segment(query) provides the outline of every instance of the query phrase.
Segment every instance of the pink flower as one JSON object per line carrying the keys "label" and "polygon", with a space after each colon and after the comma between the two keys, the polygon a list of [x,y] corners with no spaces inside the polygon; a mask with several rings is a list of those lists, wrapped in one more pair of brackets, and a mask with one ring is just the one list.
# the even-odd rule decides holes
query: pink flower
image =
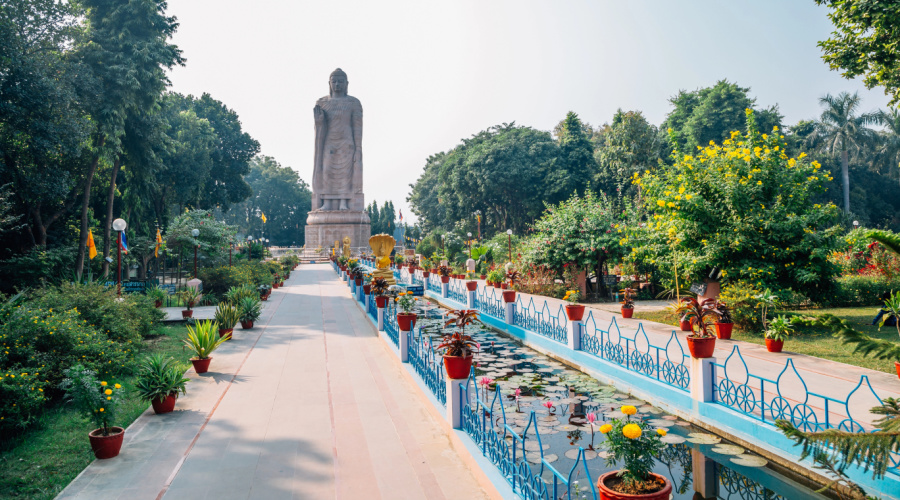
{"label": "pink flower", "polygon": [[516,400],[518,400],[521,394],[521,389],[519,388],[518,387],[515,391],[515,396]]}
{"label": "pink flower", "polygon": [[493,383],[495,381],[494,380],[488,377],[482,377],[480,380],[480,384],[485,387],[486,387]]}
{"label": "pink flower", "polygon": [[552,402],[551,401],[547,401],[541,404],[549,410],[551,410],[553,407],[554,406]]}
{"label": "pink flower", "polygon": [[586,416],[587,419],[589,423],[593,424],[596,420],[596,415],[593,413],[588,413]]}

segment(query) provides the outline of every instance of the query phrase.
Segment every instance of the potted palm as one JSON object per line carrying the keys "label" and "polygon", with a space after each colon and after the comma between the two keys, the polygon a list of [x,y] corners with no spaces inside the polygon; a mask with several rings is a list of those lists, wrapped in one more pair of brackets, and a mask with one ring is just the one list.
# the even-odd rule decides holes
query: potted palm
{"label": "potted palm", "polygon": [[396,302],[401,311],[397,315],[397,320],[400,330],[405,331],[411,331],[415,324],[417,316],[415,313],[412,313],[413,308],[417,299],[413,297],[412,292],[406,291],[408,292],[399,292]]}
{"label": "potted palm", "polygon": [[677,312],[691,323],[692,332],[687,337],[688,348],[692,356],[696,358],[707,358],[712,356],[714,351],[716,338],[713,332],[713,323],[718,317],[718,313],[715,308],[715,299],[705,299],[701,304],[694,297],[686,297],[681,299]]}
{"label": "potted palm", "polygon": [[149,299],[153,301],[156,308],[162,307],[165,298],[167,294],[166,291],[157,285],[153,285],[146,289],[146,294]]}
{"label": "potted palm", "polygon": [[182,342],[197,355],[190,360],[198,374],[207,372],[211,359],[210,354],[218,348],[223,343],[228,339],[224,337],[219,337],[217,333],[218,323],[210,320],[196,322],[195,327],[188,326],[188,338]]}
{"label": "potted palm", "polygon": [[383,308],[387,307],[388,294],[390,286],[385,278],[376,277],[372,280],[371,291],[375,296],[376,302],[376,306],[379,308]]}
{"label": "potted palm", "polygon": [[239,313],[239,320],[243,329],[252,329],[255,321],[261,316],[261,303],[256,297],[245,297],[240,300],[236,306]]}
{"label": "potted palm", "polygon": [[768,326],[765,332],[765,339],[766,347],[769,352],[782,352],[784,342],[788,336],[794,333],[790,320],[785,315],[781,315],[769,321]]}
{"label": "potted palm", "polygon": [[192,309],[199,300],[201,296],[200,291],[196,288],[192,287],[187,287],[177,293],[185,308],[182,312],[182,318],[191,318],[193,314],[193,310]]}
{"label": "potted palm", "polygon": [[570,321],[581,321],[584,315],[585,310],[585,306],[578,303],[580,299],[580,292],[577,290],[570,290],[565,292],[563,299],[569,303],[565,306],[566,315]]}
{"label": "potted palm", "polygon": [[499,288],[501,283],[503,280],[503,274],[498,270],[495,269],[490,271],[487,275],[487,280],[490,285],[496,288]]}
{"label": "potted palm", "polygon": [[109,459],[118,455],[122,446],[125,429],[111,425],[115,420],[116,410],[120,400],[121,385],[98,380],[95,372],[80,365],[76,365],[64,371],[65,378],[60,386],[66,393],[66,399],[70,402],[87,418],[93,421],[97,428],[88,434],[91,447],[96,459]]}
{"label": "potted palm", "polygon": [[480,348],[479,344],[469,336],[465,334],[465,327],[478,318],[478,313],[474,310],[450,310],[445,326],[453,325],[459,328],[459,331],[445,335],[436,349],[439,351],[443,350],[443,360],[446,373],[449,379],[467,379],[471,370],[473,359],[473,352]]}
{"label": "potted palm", "polygon": [[226,301],[223,301],[218,304],[214,317],[219,326],[219,337],[225,337],[227,340],[231,339],[234,327],[240,319],[240,315],[238,309],[232,304]]}
{"label": "potted palm", "polygon": [[651,472],[655,462],[653,458],[658,456],[665,447],[660,438],[668,433],[664,428],[654,429],[641,419],[631,419],[638,412],[634,406],[626,405],[619,410],[625,415],[625,419],[613,419],[608,423],[600,427],[600,432],[605,434],[607,438],[603,445],[608,449],[607,466],[616,466],[620,461],[624,463],[624,469],[608,472],[600,476],[596,485],[601,500],[668,500],[672,492],[671,483],[663,476]]}
{"label": "potted palm", "polygon": [[716,332],[717,338],[725,340],[731,339],[733,328],[733,321],[730,315],[730,310],[726,303],[719,301],[715,302],[715,308],[718,313],[718,320],[714,323]]}
{"label": "potted palm", "polygon": [[190,380],[183,377],[184,369],[178,366],[172,357],[165,358],[160,354],[155,354],[144,359],[143,363],[140,367],[137,381],[135,386],[135,390],[140,399],[150,402],[155,413],[161,414],[170,412],[174,410],[178,393],[186,394],[186,383]]}
{"label": "potted palm", "polygon": [[632,318],[635,304],[634,303],[635,290],[630,288],[626,288],[622,290],[623,298],[620,302],[621,306],[621,311],[623,318]]}
{"label": "potted palm", "polygon": [[512,288],[518,283],[519,279],[519,273],[511,268],[506,274],[506,283],[508,287],[503,289],[502,293],[504,302],[514,302],[516,295],[516,291],[508,288]]}
{"label": "potted palm", "polygon": [[438,269],[439,275],[440,273],[440,278],[442,283],[449,283],[452,271],[450,267],[442,265]]}

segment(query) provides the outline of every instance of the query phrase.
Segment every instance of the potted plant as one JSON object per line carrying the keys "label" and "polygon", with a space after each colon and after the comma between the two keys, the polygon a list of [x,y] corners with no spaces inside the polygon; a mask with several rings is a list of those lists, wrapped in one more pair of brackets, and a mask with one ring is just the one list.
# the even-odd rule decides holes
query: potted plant
{"label": "potted plant", "polygon": [[441,265],[438,269],[439,275],[440,273],[440,278],[442,283],[449,283],[450,277],[451,277],[452,269],[447,266]]}
{"label": "potted plant", "polygon": [[363,290],[365,295],[367,295],[371,294],[372,282],[372,278],[373,278],[372,274],[366,274],[363,278]]}
{"label": "potted plant", "polygon": [[238,309],[232,304],[226,301],[223,301],[218,304],[214,317],[216,322],[219,324],[219,332],[220,337],[224,337],[228,340],[231,339],[234,327],[239,320],[240,316]]}
{"label": "potted plant", "polygon": [[210,320],[196,322],[195,327],[188,326],[188,338],[182,342],[197,355],[190,360],[198,374],[207,372],[211,359],[210,354],[228,339],[217,336],[218,323]]}
{"label": "potted plant", "polygon": [[173,411],[175,406],[178,393],[186,394],[186,383],[190,380],[183,377],[184,369],[179,367],[172,357],[164,358],[160,353],[145,358],[139,369],[139,374],[135,386],[136,393],[142,400],[150,402],[155,413],[161,414]]}
{"label": "potted plant", "polygon": [[411,331],[415,324],[417,316],[412,310],[417,300],[412,294],[412,292],[407,291],[398,293],[398,296],[395,300],[398,306],[402,312],[398,312],[397,316],[397,320],[400,330],[405,331]]}
{"label": "potted plant", "polygon": [[790,320],[785,315],[780,315],[769,322],[768,327],[765,332],[765,339],[766,347],[769,352],[782,352],[784,342],[788,336],[794,333]]}
{"label": "potted plant", "polygon": [[445,326],[453,325],[459,328],[459,331],[445,335],[436,350],[443,350],[443,360],[446,373],[449,379],[467,379],[470,373],[473,360],[473,352],[480,348],[479,344],[469,336],[465,334],[465,327],[477,319],[478,313],[474,310],[450,310]]}
{"label": "potted plant", "polygon": [[427,258],[423,258],[421,262],[422,269],[422,273],[424,278],[429,278],[430,274],[431,264],[432,266],[431,261]]}
{"label": "potted plant", "polygon": [[261,316],[261,302],[254,297],[243,297],[236,306],[239,313],[239,320],[243,329],[252,329],[255,321]]}
{"label": "potted plant", "polygon": [[494,287],[499,288],[500,284],[503,280],[503,275],[500,270],[495,269],[490,271],[487,275],[487,280],[490,285]]}
{"label": "potted plant", "polygon": [[182,312],[182,318],[191,318],[193,314],[193,310],[192,309],[201,296],[200,291],[194,287],[187,287],[177,293],[185,308]]}
{"label": "potted plant", "polygon": [[476,291],[477,289],[478,282],[473,280],[468,280],[470,281],[466,281],[466,289],[469,291]]}
{"label": "potted plant", "polygon": [[404,256],[398,253],[394,256],[394,261],[398,270],[403,268],[405,260]]}
{"label": "potted plant", "polygon": [[375,295],[376,307],[381,308],[386,308],[387,306],[388,294],[390,285],[388,283],[386,279],[380,277],[376,277],[372,279],[371,288],[371,292]]}
{"label": "potted plant", "polygon": [[689,351],[694,358],[707,358],[712,356],[714,351],[716,338],[713,332],[713,323],[718,317],[718,313],[715,308],[715,299],[705,299],[701,304],[694,297],[684,297],[681,301],[677,310],[681,316],[691,322],[692,333],[688,335],[687,340]]}
{"label": "potted plant", "polygon": [[120,399],[121,386],[117,384],[110,385],[105,381],[98,380],[95,372],[80,365],[76,365],[64,371],[65,378],[60,386],[66,393],[66,399],[72,403],[87,418],[92,420],[97,428],[88,434],[91,447],[97,459],[109,459],[118,455],[122,445],[125,429],[110,425],[115,419],[116,409]]}
{"label": "potted plant", "polygon": [[623,318],[632,318],[634,310],[634,302],[635,290],[631,288],[625,288],[622,290],[623,298],[620,302],[621,306],[621,311]]}
{"label": "potted plant", "polygon": [[270,295],[272,290],[272,285],[263,284],[256,288],[259,292],[259,296],[262,301],[267,301]]}
{"label": "potted plant", "polygon": [[570,321],[581,321],[583,318],[585,310],[585,306],[578,303],[580,299],[580,292],[577,290],[568,290],[564,295],[563,300],[568,302],[565,307],[566,315]]}
{"label": "potted plant", "polygon": [[664,476],[653,473],[654,460],[665,447],[660,438],[668,432],[663,428],[653,430],[649,424],[640,419],[630,419],[638,410],[633,406],[623,406],[620,410],[626,417],[622,419],[615,419],[599,428],[608,437],[603,445],[608,449],[607,466],[615,466],[621,461],[624,466],[621,470],[608,472],[600,476],[596,485],[601,500],[668,500],[672,492],[672,485]]}
{"label": "potted plant", "polygon": [[[506,274],[506,283],[509,288],[514,287],[518,283],[519,277],[519,273],[511,268]],[[502,293],[504,302],[514,302],[515,300],[516,294],[515,290],[504,288]]]}
{"label": "potted plant", "polygon": [[730,310],[726,303],[720,301],[716,301],[715,308],[718,313],[718,321],[714,322],[717,338],[725,340],[731,339],[733,328],[733,321],[730,315]]}
{"label": "potted plant", "polygon": [[146,294],[148,298],[154,302],[156,308],[162,307],[165,297],[166,299],[167,294],[166,290],[157,285],[152,285],[146,289]]}

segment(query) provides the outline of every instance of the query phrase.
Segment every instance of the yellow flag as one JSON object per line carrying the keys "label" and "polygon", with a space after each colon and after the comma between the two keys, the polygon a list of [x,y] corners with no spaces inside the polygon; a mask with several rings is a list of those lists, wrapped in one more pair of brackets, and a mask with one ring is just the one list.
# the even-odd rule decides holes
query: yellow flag
{"label": "yellow flag", "polygon": [[261,218],[264,224],[265,223],[267,222],[267,219],[264,213],[261,213]]}
{"label": "yellow flag", "polygon": [[93,259],[97,254],[97,252],[93,236],[91,231],[89,228],[89,232],[86,245],[88,249],[89,253],[89,259]]}
{"label": "yellow flag", "polygon": [[157,228],[156,239],[156,245],[154,253],[154,257],[158,257],[159,250],[161,247],[162,242],[161,233],[159,228]]}

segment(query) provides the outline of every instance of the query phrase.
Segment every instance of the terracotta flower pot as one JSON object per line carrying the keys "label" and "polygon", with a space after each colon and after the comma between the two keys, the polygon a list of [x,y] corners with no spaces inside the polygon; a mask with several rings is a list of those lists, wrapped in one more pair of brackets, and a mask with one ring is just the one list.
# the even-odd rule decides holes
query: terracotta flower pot
{"label": "terracotta flower pot", "polygon": [[468,291],[476,291],[477,289],[477,281],[467,281],[466,283],[466,287]]}
{"label": "terracotta flower pot", "polygon": [[163,301],[161,300],[156,300],[155,303],[155,307],[158,308],[162,307]]}
{"label": "terracotta flower pot", "polygon": [[466,379],[469,377],[473,361],[473,356],[450,356],[444,355],[443,358],[445,370],[449,379]]}
{"label": "terracotta flower pot", "polygon": [[672,492],[672,487],[670,482],[663,476],[651,473],[652,476],[663,483],[662,488],[656,492],[641,494],[632,494],[620,493],[610,488],[608,485],[614,485],[618,479],[617,475],[619,471],[610,471],[600,476],[597,482],[597,489],[601,500],[668,500]]}
{"label": "terracotta flower pot", "polygon": [[240,323],[242,327],[242,329],[252,329],[254,325],[254,321],[240,321]]}
{"label": "terracotta flower pot", "polygon": [[417,315],[413,313],[397,313],[397,320],[400,331],[411,331],[415,324],[416,319]]}
{"label": "terracotta flower pot", "polygon": [[156,415],[157,414],[161,414],[168,413],[173,411],[176,403],[177,394],[173,393],[165,397],[158,398],[151,401],[151,405]]}
{"label": "terracotta flower pot", "polygon": [[725,340],[731,339],[733,328],[733,323],[714,323],[716,331],[717,338]]}
{"label": "terracotta flower pot", "polygon": [[440,279],[441,279],[441,283],[449,283],[450,279],[450,276],[441,276]]}
{"label": "terracotta flower pot", "polygon": [[777,340],[766,338],[765,341],[768,352],[782,352],[784,341],[782,340]]}
{"label": "terracotta flower pot", "polygon": [[118,427],[109,427],[110,434],[107,436],[102,436],[102,429],[96,429],[90,432],[88,436],[90,441],[91,448],[94,454],[97,459],[107,459],[115,457],[119,454],[123,441],[125,429]]}
{"label": "terracotta flower pot", "polygon": [[625,318],[632,318],[634,310],[634,308],[628,308],[622,307],[621,309],[621,313],[624,319]]}
{"label": "terracotta flower pot", "polygon": [[190,318],[192,318],[193,312],[193,310],[183,310],[181,311],[182,317],[183,319]]}
{"label": "terracotta flower pot", "polygon": [[212,359],[213,358],[209,357],[204,359],[191,358],[190,360],[193,365],[195,372],[199,374],[207,372]]}
{"label": "terracotta flower pot", "polygon": [[680,322],[680,330],[686,332],[692,332],[692,328],[691,323],[689,320],[685,320],[683,318]]}
{"label": "terracotta flower pot", "polygon": [[502,293],[504,303],[505,302],[515,302],[516,298],[515,300],[516,292],[513,290],[504,290]]}
{"label": "terracotta flower pot", "polygon": [[423,271],[423,273],[422,273],[424,278],[429,278],[430,276],[430,272],[428,271]]}
{"label": "terracotta flower pot", "polygon": [[479,279],[482,280],[486,280],[486,275],[483,274],[479,276]]}
{"label": "terracotta flower pot", "polygon": [[895,362],[895,368],[897,372],[898,376],[899,379],[900,377],[900,362],[896,361]]}
{"label": "terracotta flower pot", "polygon": [[581,321],[584,315],[585,309],[584,305],[571,304],[567,304],[565,307],[566,315],[570,321]]}
{"label": "terracotta flower pot", "polygon": [[371,292],[371,285],[369,284],[365,284],[367,285],[363,285],[363,290],[365,295],[369,295]]}
{"label": "terracotta flower pot", "polygon": [[376,296],[375,301],[376,299],[376,307],[379,308],[386,308],[388,299],[388,297],[384,296]]}
{"label": "terracotta flower pot", "polygon": [[506,290],[508,287],[509,286],[505,283],[500,282],[500,287],[502,290]]}
{"label": "terracotta flower pot", "polygon": [[690,336],[687,337],[688,348],[693,358],[707,358],[712,357],[714,351],[716,338],[714,337],[706,337],[702,338]]}
{"label": "terracotta flower pot", "polygon": [[262,301],[267,301],[269,297],[269,295],[267,294],[263,295],[260,296],[262,297],[260,297]]}
{"label": "terracotta flower pot", "polygon": [[355,281],[356,286],[362,286],[363,284],[363,279],[361,278],[356,278]]}
{"label": "terracotta flower pot", "polygon": [[230,340],[232,338],[233,328],[219,328],[219,336],[221,337],[225,337]]}

